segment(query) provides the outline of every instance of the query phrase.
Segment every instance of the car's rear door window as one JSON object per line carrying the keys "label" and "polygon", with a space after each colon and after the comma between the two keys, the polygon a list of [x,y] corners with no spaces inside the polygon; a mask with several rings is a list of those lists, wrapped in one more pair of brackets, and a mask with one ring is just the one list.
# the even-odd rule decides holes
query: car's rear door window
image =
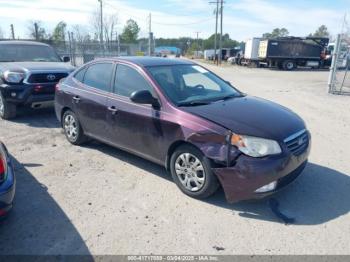
{"label": "car's rear door window", "polygon": [[80,82],[83,82],[85,73],[87,68],[81,68],[83,69],[79,69],[81,70],[77,72],[74,76],[74,78]]}
{"label": "car's rear door window", "polygon": [[114,87],[114,93],[122,96],[129,97],[133,92],[143,90],[149,90],[151,93],[153,89],[146,79],[137,71],[129,66],[118,64],[117,67],[115,80]]}
{"label": "car's rear door window", "polygon": [[84,84],[97,89],[104,91],[110,91],[110,86],[113,73],[113,64],[111,63],[99,63],[89,66],[89,67],[86,71],[83,82]]}

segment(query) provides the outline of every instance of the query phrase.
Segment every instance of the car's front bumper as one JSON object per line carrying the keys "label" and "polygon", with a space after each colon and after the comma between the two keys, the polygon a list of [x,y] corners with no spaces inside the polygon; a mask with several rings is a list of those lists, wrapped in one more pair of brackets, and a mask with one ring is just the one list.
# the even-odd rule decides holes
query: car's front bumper
{"label": "car's front bumper", "polygon": [[[216,174],[225,192],[226,198],[228,202],[235,202],[243,200],[261,198],[271,194],[283,188],[295,180],[306,166],[307,160],[310,150],[310,143],[306,150],[301,155],[296,156],[288,152],[284,152],[279,155],[262,158],[255,158],[243,155],[239,156],[235,164],[231,167],[213,168],[214,173]],[[254,192],[259,188],[274,181],[278,182],[276,186],[272,191],[261,193]]]}
{"label": "car's front bumper", "polygon": [[2,85],[2,93],[6,101],[14,104],[21,105],[31,105],[34,103],[39,103],[51,101],[54,102],[55,88],[56,83],[50,83],[48,84],[32,84],[10,85]]}
{"label": "car's front bumper", "polygon": [[[7,173],[5,181],[1,182],[0,185],[0,217],[1,217],[7,214],[10,209],[11,209],[15,193],[16,181],[13,164],[12,163],[9,156],[6,151],[6,160],[8,167],[7,169]],[[3,145],[1,144],[0,144],[1,147]]]}

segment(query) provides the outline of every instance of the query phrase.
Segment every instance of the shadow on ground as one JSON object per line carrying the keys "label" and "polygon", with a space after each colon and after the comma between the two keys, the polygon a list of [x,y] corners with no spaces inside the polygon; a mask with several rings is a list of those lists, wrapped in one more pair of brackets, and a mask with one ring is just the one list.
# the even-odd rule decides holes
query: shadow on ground
{"label": "shadow on ground", "polygon": [[86,255],[86,261],[91,261],[89,251],[79,233],[65,213],[50,195],[45,186],[39,183],[25,167],[12,157],[15,168],[17,181],[17,185],[14,208],[6,219],[0,222],[0,255],[52,255],[77,254]]}
{"label": "shadow on ground", "polygon": [[[349,191],[350,193],[350,176],[332,169],[312,163],[309,163],[303,172],[296,181],[284,190],[272,196],[280,203],[280,208],[281,212],[290,217],[296,219],[295,224],[300,225],[312,225],[321,224],[347,214],[350,210]],[[274,215],[269,206],[267,199],[252,201],[243,201],[238,203],[230,204],[226,202],[223,190],[219,189],[217,193],[203,202],[223,208],[229,209],[240,216],[248,218],[276,222],[282,222]],[[167,180],[172,181],[171,177],[163,167],[118,149],[97,142],[93,142],[85,146],[97,150],[121,160]]]}
{"label": "shadow on ground", "polygon": [[[324,223],[337,218],[340,216],[345,215],[350,211],[350,202],[348,198],[350,190],[350,176],[332,169],[312,163],[309,163],[303,172],[296,181],[284,190],[272,196],[280,203],[280,208],[281,212],[290,217],[295,219],[295,224],[300,225],[315,225]],[[229,204],[223,201],[224,193],[221,191],[211,198],[207,200],[208,203],[230,209],[232,209],[234,213],[238,213],[240,216],[254,219],[281,222],[272,212],[269,206],[268,199],[253,201],[247,201],[234,204]]]}
{"label": "shadow on ground", "polygon": [[129,153],[125,151],[113,147],[96,141],[91,141],[93,142],[88,143],[84,146],[91,149],[95,149],[105,154],[107,154],[122,161],[135,166],[148,172],[158,176],[162,178],[172,182],[172,178],[171,178],[170,174],[168,174],[164,167],[161,166],[137,156]]}
{"label": "shadow on ground", "polygon": [[17,113],[17,117],[13,119],[9,120],[9,121],[13,122],[27,125],[31,127],[40,128],[56,128],[60,127],[59,121],[57,119],[53,108],[49,108],[37,109],[19,108]]}

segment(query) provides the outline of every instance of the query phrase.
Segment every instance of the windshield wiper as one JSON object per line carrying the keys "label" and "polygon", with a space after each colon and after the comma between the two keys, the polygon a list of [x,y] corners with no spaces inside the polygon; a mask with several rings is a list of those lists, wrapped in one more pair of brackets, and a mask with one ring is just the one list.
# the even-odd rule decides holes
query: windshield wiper
{"label": "windshield wiper", "polygon": [[182,102],[181,102],[177,104],[179,107],[184,106],[191,106],[206,105],[210,104],[211,103],[207,101],[197,100],[192,100],[194,101]]}
{"label": "windshield wiper", "polygon": [[219,98],[215,101],[219,101],[224,100],[222,101],[228,100],[234,98],[239,98],[245,96],[242,94],[229,94],[231,95],[227,95]]}

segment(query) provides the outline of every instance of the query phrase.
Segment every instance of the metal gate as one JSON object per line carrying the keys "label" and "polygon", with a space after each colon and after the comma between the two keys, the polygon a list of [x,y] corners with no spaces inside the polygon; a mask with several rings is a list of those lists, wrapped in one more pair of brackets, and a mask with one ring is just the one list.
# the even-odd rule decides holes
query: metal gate
{"label": "metal gate", "polygon": [[337,35],[336,41],[334,47],[332,51],[332,63],[330,71],[329,79],[328,84],[328,92],[332,94],[345,95],[350,95],[350,34],[350,26],[347,22],[346,18],[344,18],[343,28],[342,29],[342,33]]}

